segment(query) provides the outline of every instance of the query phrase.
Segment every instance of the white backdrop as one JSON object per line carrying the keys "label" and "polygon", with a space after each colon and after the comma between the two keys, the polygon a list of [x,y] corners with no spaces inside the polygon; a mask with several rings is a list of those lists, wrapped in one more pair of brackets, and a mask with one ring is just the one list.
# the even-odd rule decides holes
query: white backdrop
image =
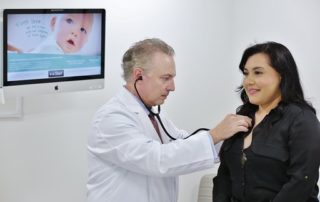
{"label": "white backdrop", "polygon": [[[175,47],[177,69],[176,90],[168,99],[163,108],[177,125],[190,131],[200,127],[210,127],[216,124],[228,113],[234,112],[240,102],[235,90],[242,80],[237,67],[243,50],[252,43],[270,40],[281,42],[291,50],[300,69],[301,77],[307,98],[312,101],[320,114],[320,91],[316,89],[320,84],[318,77],[320,73],[319,65],[320,27],[320,0],[271,0],[267,1],[257,0],[111,0],[104,1],[96,0],[85,1],[81,0],[30,0],[26,1],[12,0],[1,0],[1,9],[8,8],[106,8],[106,86],[104,90],[28,97],[24,99],[24,117],[20,119],[0,119],[0,202],[85,202],[86,194],[85,186],[87,173],[86,141],[91,119],[95,111],[123,85],[120,66],[122,54],[134,42],[149,37],[159,37]],[[215,168],[181,177],[179,202],[196,202],[198,187],[201,176],[206,173],[215,172]]]}

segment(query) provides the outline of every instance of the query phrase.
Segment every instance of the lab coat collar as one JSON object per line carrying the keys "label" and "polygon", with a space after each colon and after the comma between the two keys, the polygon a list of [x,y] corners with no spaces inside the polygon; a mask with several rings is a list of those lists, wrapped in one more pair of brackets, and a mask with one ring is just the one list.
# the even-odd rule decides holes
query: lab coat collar
{"label": "lab coat collar", "polygon": [[138,114],[141,113],[149,114],[148,110],[146,108],[138,97],[137,97],[126,88],[123,85],[123,87],[120,91],[117,96],[120,101],[121,99],[121,102],[125,103],[125,104],[129,109]]}
{"label": "lab coat collar", "polygon": [[[161,142],[160,141],[159,137],[155,129],[148,116],[149,112],[138,97],[137,97],[124,87],[123,87],[117,95],[118,100],[124,105],[132,112],[137,115],[137,116],[141,121],[141,123],[149,123],[144,125],[146,131],[147,136],[148,136],[154,140]],[[160,129],[160,133],[162,134],[163,133],[162,129]]]}

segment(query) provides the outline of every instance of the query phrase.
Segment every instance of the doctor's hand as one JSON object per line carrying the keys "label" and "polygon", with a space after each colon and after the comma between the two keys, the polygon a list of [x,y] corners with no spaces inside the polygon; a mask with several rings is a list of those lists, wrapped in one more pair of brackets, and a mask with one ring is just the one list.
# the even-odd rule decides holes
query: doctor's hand
{"label": "doctor's hand", "polygon": [[209,132],[213,139],[214,143],[215,144],[216,144],[221,141],[227,139],[231,137],[235,134],[239,132],[247,132],[251,126],[251,122],[252,122],[251,118],[250,118],[246,116],[232,114],[228,114],[215,128],[212,128]]}

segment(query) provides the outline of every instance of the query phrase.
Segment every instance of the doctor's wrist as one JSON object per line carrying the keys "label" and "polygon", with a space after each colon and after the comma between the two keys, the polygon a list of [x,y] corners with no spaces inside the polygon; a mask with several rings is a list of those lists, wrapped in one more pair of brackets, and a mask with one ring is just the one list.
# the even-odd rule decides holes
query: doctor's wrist
{"label": "doctor's wrist", "polygon": [[216,131],[214,128],[212,129],[210,129],[209,133],[211,136],[214,144],[216,144],[223,140],[222,136],[221,138],[220,136]]}

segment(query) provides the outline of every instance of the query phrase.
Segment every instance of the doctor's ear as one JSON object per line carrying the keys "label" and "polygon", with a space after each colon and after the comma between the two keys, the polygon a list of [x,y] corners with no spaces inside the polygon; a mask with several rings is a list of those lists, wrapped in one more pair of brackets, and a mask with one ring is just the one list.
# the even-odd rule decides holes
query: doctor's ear
{"label": "doctor's ear", "polygon": [[143,80],[143,78],[142,73],[143,75],[143,69],[139,67],[135,67],[137,68],[134,68],[133,73],[135,80],[135,81],[142,80]]}

